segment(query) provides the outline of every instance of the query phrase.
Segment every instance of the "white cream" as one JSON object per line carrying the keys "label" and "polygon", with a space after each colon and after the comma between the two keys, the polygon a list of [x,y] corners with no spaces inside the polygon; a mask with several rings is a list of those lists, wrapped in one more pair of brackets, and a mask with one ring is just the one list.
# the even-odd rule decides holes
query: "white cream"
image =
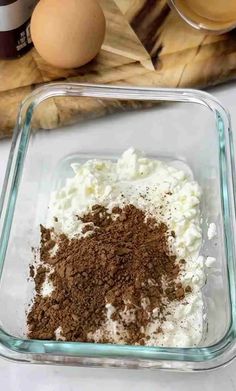
{"label": "white cream", "polygon": [[[76,216],[88,213],[94,204],[100,204],[105,206],[110,210],[115,206],[123,206],[130,203],[144,210],[149,214],[165,222],[176,234],[175,247],[179,256],[193,255],[199,249],[201,242],[201,233],[199,217],[200,188],[197,183],[191,180],[187,174],[163,162],[146,158],[138,151],[130,147],[117,162],[90,160],[83,164],[73,164],[74,177],[67,179],[65,186],[61,189],[53,193],[50,204],[48,225],[55,227],[56,232],[62,232],[71,237],[80,234],[84,225]],[[53,221],[56,216],[57,222]],[[159,210],[162,204],[163,209]]]}
{"label": "white cream", "polygon": [[52,281],[51,282],[50,277],[51,273],[52,275],[53,269],[51,266],[49,271],[47,271],[44,282],[43,282],[40,293],[43,297],[50,296],[54,289],[54,287]]}
{"label": "white cream", "polygon": [[[190,285],[192,290],[182,302],[171,303],[168,308],[170,314],[161,325],[163,332],[154,335],[153,331],[158,329],[160,323],[157,316],[152,319],[145,332],[150,338],[147,342],[148,345],[175,346],[182,347],[198,345],[201,340],[203,327],[203,301],[201,289],[205,282],[204,263],[203,258],[198,256],[202,240],[200,221],[200,202],[201,192],[197,183],[193,181],[190,175],[164,162],[147,158],[137,151],[130,147],[117,162],[97,160],[89,160],[83,164],[76,163],[72,165],[75,176],[67,179],[64,187],[52,194],[49,210],[48,226],[54,227],[56,233],[64,233],[70,237],[82,235],[83,223],[76,217],[88,213],[94,204],[99,204],[106,207],[111,211],[114,206],[122,206],[132,204],[145,211],[147,217],[152,216],[158,220],[166,223],[169,229],[175,231],[175,238],[170,239],[170,243],[179,259],[184,258],[186,262],[184,271],[180,277],[184,286]],[[121,325],[111,319],[112,306],[107,302],[107,322],[92,337],[96,342],[105,332],[113,343],[122,343],[125,331]],[[131,319],[133,315],[124,310],[122,315]],[[121,335],[116,334],[118,329]]]}
{"label": "white cream", "polygon": [[216,226],[215,223],[210,223],[208,229],[207,235],[209,240],[213,239],[216,236],[217,232]]}
{"label": "white cream", "polygon": [[215,266],[216,262],[216,258],[214,257],[210,257],[209,255],[206,259],[205,263],[206,267],[210,268]]}

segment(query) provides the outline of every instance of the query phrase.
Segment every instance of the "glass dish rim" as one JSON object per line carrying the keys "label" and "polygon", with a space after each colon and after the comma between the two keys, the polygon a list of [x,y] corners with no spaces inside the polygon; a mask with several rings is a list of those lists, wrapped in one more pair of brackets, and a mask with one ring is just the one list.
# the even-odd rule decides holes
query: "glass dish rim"
{"label": "glass dish rim", "polygon": [[77,357],[99,357],[134,358],[146,360],[167,360],[184,363],[191,362],[198,363],[198,369],[205,369],[202,364],[208,362],[207,367],[211,369],[224,364],[232,359],[236,354],[235,334],[236,328],[236,315],[234,310],[235,302],[235,266],[234,262],[235,244],[232,226],[235,226],[235,176],[232,134],[229,114],[217,99],[208,93],[199,90],[185,89],[154,88],[98,85],[75,83],[51,83],[43,86],[33,91],[22,103],[20,107],[14,132],[0,202],[0,222],[2,221],[0,235],[0,274],[4,265],[6,249],[11,228],[11,223],[14,213],[14,203],[17,197],[17,192],[31,131],[31,121],[34,111],[38,105],[47,99],[59,96],[75,96],[108,99],[124,99],[149,100],[191,103],[197,103],[205,106],[212,111],[215,117],[219,140],[220,153],[221,196],[224,206],[224,223],[227,239],[227,257],[228,277],[230,289],[231,313],[231,323],[224,337],[214,345],[208,347],[180,348],[147,347],[135,346],[56,341],[28,340],[8,335],[4,330],[0,328],[0,355],[17,360],[24,361],[27,353],[27,361],[32,361],[38,354],[43,355],[47,361],[47,355],[51,354],[63,357],[68,356]]}

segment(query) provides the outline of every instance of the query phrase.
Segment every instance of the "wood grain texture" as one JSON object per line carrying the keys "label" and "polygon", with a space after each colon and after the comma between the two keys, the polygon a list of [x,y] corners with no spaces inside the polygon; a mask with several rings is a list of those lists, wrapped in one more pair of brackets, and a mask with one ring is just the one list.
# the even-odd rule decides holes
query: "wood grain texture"
{"label": "wood grain texture", "polygon": [[102,48],[110,53],[114,53],[132,59],[141,63],[150,70],[154,70],[154,67],[151,61],[149,54],[139,40],[130,25],[128,21],[120,11],[122,11],[118,7],[114,1],[104,0],[100,0],[100,3],[104,11],[107,26],[107,30],[105,40]]}
{"label": "wood grain texture", "polygon": [[[195,30],[182,21],[175,11],[169,9],[165,0],[135,0],[131,1],[128,8],[126,0],[115,0],[139,38],[149,53],[151,57],[156,70],[156,74],[163,75],[163,85],[177,87],[203,87],[232,79],[236,76],[236,30],[223,35],[208,35],[203,32]],[[152,77],[160,85],[160,77]]]}
{"label": "wood grain texture", "polygon": [[[128,85],[176,87],[203,87],[235,78],[236,74],[236,31],[219,36],[207,35],[191,28],[178,17],[175,12],[169,9],[165,0],[100,0],[106,17],[107,27],[106,37],[102,49],[96,59],[85,66],[77,69],[67,70],[58,69],[46,64],[34,49],[20,59],[9,61],[0,61],[0,138],[10,135],[14,126],[18,107],[21,100],[38,85],[55,80],[109,84]],[[140,107],[140,103],[114,101],[105,103],[98,100],[61,98],[56,100],[51,99],[45,110],[39,109],[34,119],[36,127],[51,128],[68,123],[102,115],[114,111]]]}

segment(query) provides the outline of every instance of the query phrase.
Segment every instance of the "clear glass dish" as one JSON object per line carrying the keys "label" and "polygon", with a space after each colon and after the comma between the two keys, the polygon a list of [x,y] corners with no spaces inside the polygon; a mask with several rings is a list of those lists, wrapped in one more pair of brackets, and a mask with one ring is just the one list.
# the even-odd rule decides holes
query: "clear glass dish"
{"label": "clear glass dish", "polygon": [[[188,371],[216,368],[232,360],[236,353],[235,335],[236,331],[235,291],[235,242],[234,157],[229,115],[215,98],[204,92],[192,90],[118,87],[59,83],[48,85],[36,90],[21,105],[13,138],[0,204],[0,263],[1,269],[0,292],[0,355],[13,360],[36,363],[59,363],[64,365],[113,366],[136,368],[157,368]],[[27,280],[29,273],[29,265],[33,260],[32,247],[39,246],[39,224],[45,224],[50,192],[61,185],[68,175],[70,164],[75,161],[96,157],[111,158],[117,157],[130,146],[143,150],[148,155],[187,166],[202,188],[203,193],[201,206],[203,238],[202,254],[215,256],[217,260],[215,271],[208,274],[204,295],[207,312],[207,327],[200,347],[194,348],[169,348],[132,346],[54,341],[28,340],[25,335],[26,306],[33,294],[33,283]],[[138,106],[145,101],[145,107],[139,110],[110,114],[97,119],[85,118],[80,122],[51,131],[39,129],[37,118],[47,113],[52,105],[72,107],[78,102],[95,111],[98,106],[109,112],[115,107],[130,103],[130,107]],[[209,221],[217,225],[217,237],[210,241],[206,238]]]}

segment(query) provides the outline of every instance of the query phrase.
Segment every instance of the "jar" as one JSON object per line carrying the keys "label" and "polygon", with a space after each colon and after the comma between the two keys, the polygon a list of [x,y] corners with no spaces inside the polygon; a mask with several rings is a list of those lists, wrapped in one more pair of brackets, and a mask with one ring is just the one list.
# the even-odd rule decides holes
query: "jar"
{"label": "jar", "polygon": [[30,20],[33,9],[37,2],[37,0],[0,0],[0,58],[6,59],[18,57],[26,53],[32,46],[32,42],[30,34]]}

